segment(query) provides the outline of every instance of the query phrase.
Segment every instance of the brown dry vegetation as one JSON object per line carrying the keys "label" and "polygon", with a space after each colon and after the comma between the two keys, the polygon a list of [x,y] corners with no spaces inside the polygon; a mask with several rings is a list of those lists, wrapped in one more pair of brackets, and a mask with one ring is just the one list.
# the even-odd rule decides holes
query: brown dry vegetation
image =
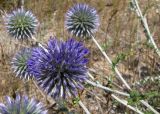
{"label": "brown dry vegetation", "polygon": [[[64,26],[65,13],[69,7],[71,7],[73,4],[81,2],[89,4],[97,9],[100,16],[100,22],[101,24],[99,29],[95,36],[98,41],[104,48],[107,54],[114,60],[118,54],[124,53],[127,57],[117,65],[123,76],[127,81],[131,85],[136,82],[147,77],[147,76],[154,77],[160,75],[160,57],[155,53],[153,49],[148,46],[144,30],[139,19],[136,14],[130,10],[129,5],[129,0],[25,0],[25,8],[33,11],[38,18],[40,23],[36,37],[38,41],[42,42],[46,42],[49,38],[50,35],[55,36],[60,39],[66,39],[70,36],[65,29]],[[50,105],[31,82],[25,84],[20,80],[14,77],[15,74],[12,71],[10,67],[10,62],[14,54],[21,48],[25,46],[29,46],[30,42],[19,42],[8,36],[5,30],[3,22],[1,17],[0,24],[0,101],[3,101],[4,96],[9,95],[13,95],[16,91],[24,92],[30,96],[34,96],[39,100],[45,103],[48,108]],[[121,105],[116,104],[114,100],[110,98],[110,94],[107,93],[95,87],[86,86],[86,89],[80,93],[80,98],[92,114],[123,114],[126,112],[130,114],[134,113],[127,109]],[[90,62],[88,66],[92,71],[94,78],[106,86],[110,86],[108,83],[107,78],[112,78],[113,82],[122,87],[121,82],[114,78],[114,73],[105,61],[102,55],[98,49],[91,40],[86,40],[85,42],[86,46],[90,49]],[[139,0],[139,3],[144,15],[146,15],[148,23],[156,44],[160,47],[160,0]],[[132,87],[143,93],[144,92],[156,91],[160,93],[160,83],[152,82],[148,82],[139,88]],[[0,9],[10,12],[18,7],[17,0],[6,1],[8,0],[0,0]],[[76,114],[81,114],[85,112],[80,108],[78,104],[75,105],[74,106],[70,99],[67,104],[67,108],[76,112]],[[151,104],[156,109],[160,111],[160,96]],[[50,107],[51,111],[55,110],[58,106]],[[112,88],[122,90],[113,84]]]}

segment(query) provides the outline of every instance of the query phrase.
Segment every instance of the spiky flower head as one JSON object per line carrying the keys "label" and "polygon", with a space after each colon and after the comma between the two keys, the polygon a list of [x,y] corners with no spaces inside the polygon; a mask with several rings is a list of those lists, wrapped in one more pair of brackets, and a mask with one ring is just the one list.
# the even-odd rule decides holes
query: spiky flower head
{"label": "spiky flower head", "polygon": [[89,37],[95,32],[96,32],[97,29],[99,25],[99,17],[96,10],[88,5],[86,4],[76,4],[67,11],[66,16],[65,25],[68,31],[74,35],[80,37]]}
{"label": "spiky flower head", "polygon": [[33,77],[32,76],[29,72],[27,62],[30,57],[32,52],[32,48],[22,48],[21,50],[17,52],[13,58],[11,63],[13,71],[16,73],[16,77],[18,77],[25,80],[25,79],[29,79]]}
{"label": "spiky flower head", "polygon": [[6,102],[5,104],[1,103],[0,104],[0,114],[47,114],[47,110],[44,108],[43,104],[39,102],[32,98],[33,99],[30,99],[26,96],[22,96],[22,97],[19,95],[17,95],[15,99],[10,98],[12,97],[7,96],[6,98]]}
{"label": "spiky flower head", "polygon": [[4,15],[4,19],[6,27],[6,28],[9,34],[13,37],[20,40],[24,40],[30,38],[35,34],[37,26],[38,26],[38,21],[34,15],[33,15],[31,11],[26,11],[23,9],[18,9],[14,11],[9,14],[8,13],[5,17]]}
{"label": "spiky flower head", "polygon": [[64,98],[72,96],[77,96],[77,90],[79,89],[83,89],[83,84],[82,84],[87,78],[86,72],[87,72],[86,64],[88,63],[88,59],[86,57],[89,51],[84,46],[81,42],[75,41],[74,39],[70,39],[64,42],[65,41],[59,41],[55,39],[51,38],[49,41],[47,46],[45,50],[44,49],[40,47],[33,50],[31,58],[28,61],[28,65],[31,73],[36,77],[38,85],[49,95],[54,98]]}

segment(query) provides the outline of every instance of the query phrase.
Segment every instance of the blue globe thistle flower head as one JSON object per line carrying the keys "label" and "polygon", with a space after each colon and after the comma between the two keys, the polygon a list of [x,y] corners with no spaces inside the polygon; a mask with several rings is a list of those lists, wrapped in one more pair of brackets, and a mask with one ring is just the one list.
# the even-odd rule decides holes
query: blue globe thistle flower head
{"label": "blue globe thistle flower head", "polygon": [[45,50],[41,47],[37,48],[33,50],[31,58],[28,60],[28,64],[30,71],[35,77],[39,86],[49,95],[54,98],[64,98],[73,96],[77,96],[78,92],[78,89],[83,89],[83,82],[88,78],[86,72],[87,74],[87,70],[86,65],[88,62],[88,58],[87,60],[86,55],[90,52],[84,46],[81,42],[75,41],[74,39],[70,39],[64,42],[65,41],[59,41],[55,39],[51,38],[48,42],[48,44]]}
{"label": "blue globe thistle flower head", "polygon": [[6,102],[5,104],[1,103],[0,104],[0,114],[47,114],[47,110],[46,110],[41,102],[39,102],[32,98],[33,99],[30,99],[26,96],[22,96],[22,97],[19,95],[17,95],[15,99],[10,98],[12,97],[7,96],[6,98]]}
{"label": "blue globe thistle flower head", "polygon": [[31,38],[32,38],[32,37],[35,33],[38,25],[38,21],[34,15],[31,11],[26,11],[23,9],[18,9],[12,12],[13,13],[8,14],[4,17],[4,21],[5,21],[6,28],[9,34],[13,37],[20,40],[25,40]]}
{"label": "blue globe thistle flower head", "polygon": [[91,37],[92,34],[97,31],[99,24],[99,17],[96,10],[88,5],[86,4],[77,4],[75,5],[68,10],[66,14],[65,26],[70,33],[78,37]]}
{"label": "blue globe thistle flower head", "polygon": [[33,77],[29,71],[28,69],[28,65],[27,62],[30,57],[32,53],[32,48],[23,48],[19,51],[18,51],[12,59],[11,63],[13,71],[14,71],[15,74],[16,72],[16,77],[19,77],[21,79],[25,79],[23,80],[30,79]]}

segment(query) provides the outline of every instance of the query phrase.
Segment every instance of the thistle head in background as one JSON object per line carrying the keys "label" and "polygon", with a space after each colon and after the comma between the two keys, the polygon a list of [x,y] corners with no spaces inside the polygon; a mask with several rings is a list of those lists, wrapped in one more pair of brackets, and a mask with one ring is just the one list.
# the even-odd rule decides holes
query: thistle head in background
{"label": "thistle head in background", "polygon": [[22,79],[28,79],[32,78],[32,76],[29,72],[27,64],[27,62],[31,55],[32,51],[32,49],[30,48],[23,48],[18,52],[17,52],[13,58],[11,63],[13,71],[16,73],[16,77],[18,77]]}
{"label": "thistle head in background", "polygon": [[38,102],[32,98],[33,99],[30,99],[26,96],[22,96],[22,97],[19,95],[17,95],[15,99],[13,99],[7,96],[6,99],[6,103],[4,104],[0,103],[0,114],[47,114],[47,110],[44,107],[42,103]]}
{"label": "thistle head in background", "polygon": [[95,9],[91,7],[86,4],[76,4],[76,5],[69,9],[66,14],[65,26],[70,33],[78,37],[91,37],[92,34],[97,31],[99,24],[99,17],[96,10]]}
{"label": "thistle head in background", "polygon": [[13,37],[19,40],[25,40],[31,38],[32,38],[32,37],[35,33],[38,25],[38,21],[34,15],[33,16],[32,12],[28,11],[26,11],[23,9],[18,9],[12,12],[13,13],[7,14],[5,17],[4,15],[4,19],[6,27],[6,28],[9,34]]}
{"label": "thistle head in background", "polygon": [[82,83],[86,81],[87,77],[87,70],[86,65],[88,62],[88,58],[87,60],[86,55],[90,52],[85,48],[83,44],[73,39],[70,39],[64,42],[65,41],[58,41],[55,39],[51,38],[48,42],[48,44],[45,50],[41,47],[36,48],[33,50],[31,58],[28,60],[28,64],[30,71],[35,77],[36,80],[38,84],[47,94],[56,99],[57,98],[64,98],[73,96],[77,96],[78,94],[77,90],[79,89],[83,89],[83,87]]}

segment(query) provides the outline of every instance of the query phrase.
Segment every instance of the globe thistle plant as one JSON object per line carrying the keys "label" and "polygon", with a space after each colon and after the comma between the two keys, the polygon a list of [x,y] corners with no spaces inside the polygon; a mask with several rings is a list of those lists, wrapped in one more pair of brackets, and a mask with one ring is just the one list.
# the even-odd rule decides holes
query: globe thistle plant
{"label": "globe thistle plant", "polygon": [[30,48],[23,48],[18,52],[17,52],[13,58],[11,63],[13,71],[16,73],[16,77],[18,77],[22,79],[28,79],[32,78],[32,76],[29,72],[27,62],[31,55],[32,51],[32,49]]}
{"label": "globe thistle plant", "polygon": [[33,50],[31,58],[28,60],[28,64],[30,71],[35,77],[37,81],[37,83],[47,94],[56,99],[57,98],[65,98],[72,95],[77,97],[77,89],[83,89],[83,85],[82,84],[87,78],[87,71],[86,64],[88,63],[88,59],[86,57],[89,51],[84,47],[82,43],[78,42],[73,39],[70,39],[64,42],[65,41],[58,41],[55,39],[51,38],[49,41],[47,46],[45,50],[41,47],[36,48]]}
{"label": "globe thistle plant", "polygon": [[76,36],[81,37],[89,37],[95,32],[96,32],[97,29],[99,25],[99,17],[96,10],[95,9],[91,7],[86,4],[76,4],[76,5],[69,9],[66,14],[65,26],[69,32]]}
{"label": "globe thistle plant", "polygon": [[26,96],[22,96],[22,97],[19,95],[17,95],[15,99],[13,99],[7,96],[6,99],[6,104],[0,103],[0,114],[47,114],[47,110],[44,107],[42,103],[38,102],[34,99],[32,99],[34,98],[30,99]]}
{"label": "globe thistle plant", "polygon": [[33,16],[32,12],[28,11],[26,11],[23,9],[19,9],[12,12],[13,13],[8,14],[5,16],[4,17],[6,28],[9,34],[13,37],[17,39],[22,40],[30,38],[33,38],[31,37],[35,34],[37,26],[38,26],[38,21],[34,15]]}

